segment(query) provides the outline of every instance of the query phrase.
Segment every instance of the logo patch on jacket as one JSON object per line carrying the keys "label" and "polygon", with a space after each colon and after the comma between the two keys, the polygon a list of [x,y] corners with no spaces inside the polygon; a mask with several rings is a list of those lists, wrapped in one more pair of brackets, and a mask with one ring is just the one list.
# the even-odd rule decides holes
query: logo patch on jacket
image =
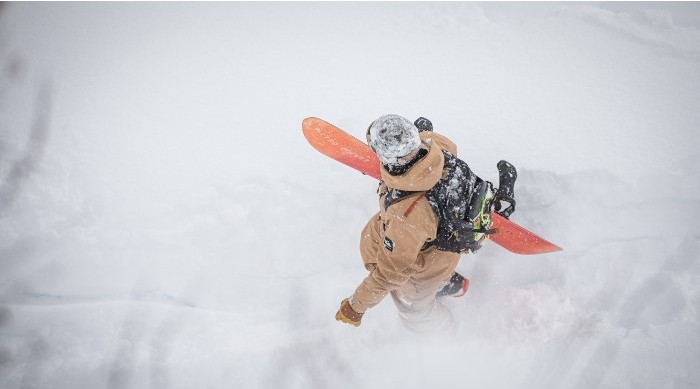
{"label": "logo patch on jacket", "polygon": [[385,237],[384,241],[384,245],[387,250],[391,252],[393,252],[394,244],[394,242],[390,239],[387,237]]}

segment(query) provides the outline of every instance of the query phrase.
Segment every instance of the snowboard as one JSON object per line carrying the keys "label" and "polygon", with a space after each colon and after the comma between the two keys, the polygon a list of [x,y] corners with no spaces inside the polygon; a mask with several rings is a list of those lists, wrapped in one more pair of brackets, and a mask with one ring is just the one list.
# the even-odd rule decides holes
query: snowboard
{"label": "snowboard", "polygon": [[[316,150],[329,157],[376,179],[381,181],[380,163],[378,158],[368,145],[348,133],[329,123],[317,118],[311,117],[302,120],[302,130],[307,140]],[[488,236],[493,242],[514,253],[532,255],[562,251],[562,248],[531,232],[497,213],[492,212],[492,228],[497,232]]]}

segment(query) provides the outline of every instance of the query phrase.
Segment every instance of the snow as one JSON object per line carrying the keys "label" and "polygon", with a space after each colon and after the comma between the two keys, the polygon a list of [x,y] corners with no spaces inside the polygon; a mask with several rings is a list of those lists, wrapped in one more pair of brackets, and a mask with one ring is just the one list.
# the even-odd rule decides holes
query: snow
{"label": "snow", "polygon": [[[696,3],[600,3],[8,3],[0,13],[0,336],[0,388],[50,387],[61,388],[178,388],[439,387],[449,385],[501,388],[694,388],[700,386],[700,261],[700,159],[697,154],[700,93],[700,9]],[[370,122],[387,112],[432,119],[435,129],[456,141],[461,155],[479,176],[497,183],[496,162],[504,158],[518,167],[515,221],[565,248],[560,254],[517,257],[492,244],[461,260],[458,270],[472,280],[467,296],[446,301],[460,324],[454,333],[419,337],[403,329],[390,300],[369,311],[358,329],[334,321],[335,311],[366,274],[358,254],[359,232],[376,209],[376,182],[322,156],[307,145],[299,127],[306,116],[322,117],[361,138]]]}

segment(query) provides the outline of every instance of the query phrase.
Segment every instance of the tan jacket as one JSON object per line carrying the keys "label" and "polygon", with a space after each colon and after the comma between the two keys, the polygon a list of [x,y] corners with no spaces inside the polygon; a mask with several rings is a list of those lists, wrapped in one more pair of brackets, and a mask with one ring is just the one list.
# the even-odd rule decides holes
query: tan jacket
{"label": "tan jacket", "polygon": [[[425,243],[436,238],[438,223],[438,219],[423,193],[433,187],[440,179],[443,173],[444,161],[443,149],[456,155],[457,150],[456,145],[444,136],[431,132],[421,132],[422,142],[429,147],[429,153],[415,164],[408,172],[399,176],[392,176],[382,167],[381,171],[383,182],[380,191],[386,192],[385,187],[403,190],[420,192],[399,200],[385,210],[384,205],[385,192],[379,199],[380,211],[373,216],[362,231],[360,250],[365,267],[371,272],[357,288],[351,300],[351,307],[357,312],[361,313],[376,305],[390,292],[406,286],[415,275],[420,272],[420,279],[429,279],[431,275],[431,263],[441,256],[460,256],[458,254],[429,249],[430,253],[420,252]],[[437,265],[435,277],[448,277],[452,274],[445,275],[443,270],[438,271]],[[421,285],[415,283],[415,279],[411,285]]]}

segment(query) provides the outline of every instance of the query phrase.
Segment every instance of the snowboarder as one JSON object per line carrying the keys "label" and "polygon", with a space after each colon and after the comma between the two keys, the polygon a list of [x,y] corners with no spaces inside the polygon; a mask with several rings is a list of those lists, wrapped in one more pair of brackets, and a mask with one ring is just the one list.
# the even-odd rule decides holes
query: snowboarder
{"label": "snowboarder", "polygon": [[469,282],[455,271],[461,253],[477,250],[490,230],[490,212],[496,201],[500,210],[500,200],[510,203],[507,216],[513,211],[512,182],[509,191],[494,194],[492,184],[482,180],[472,173],[467,164],[456,158],[457,146],[447,138],[432,131],[432,123],[423,117],[412,123],[399,115],[385,115],[374,121],[367,130],[367,142],[380,159],[382,180],[378,191],[380,211],[371,218],[361,233],[360,251],[365,268],[370,272],[351,296],[342,301],[335,319],[358,327],[364,314],[390,294],[403,322],[409,329],[420,332],[451,328],[453,321],[451,313],[437,298],[443,296],[459,296],[465,292]]}

